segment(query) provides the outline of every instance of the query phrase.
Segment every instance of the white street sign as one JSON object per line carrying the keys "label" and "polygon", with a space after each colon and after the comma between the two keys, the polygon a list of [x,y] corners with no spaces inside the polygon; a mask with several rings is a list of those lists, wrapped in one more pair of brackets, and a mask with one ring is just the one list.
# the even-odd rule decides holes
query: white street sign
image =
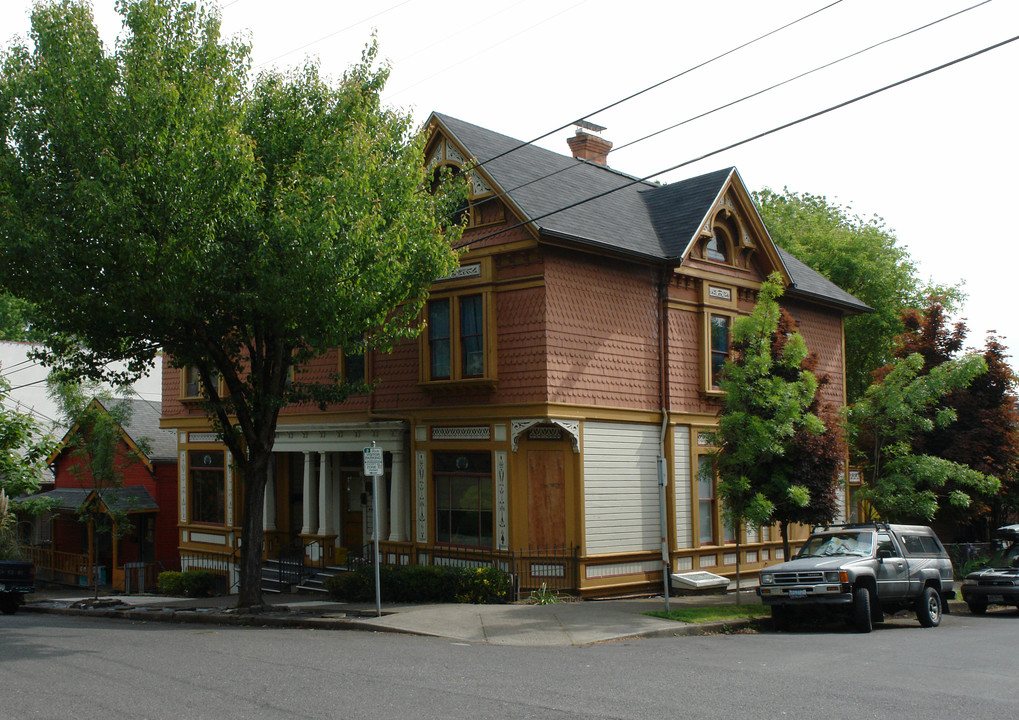
{"label": "white street sign", "polygon": [[363,448],[364,475],[369,476],[380,476],[384,475],[383,462],[383,452],[382,448],[370,447]]}

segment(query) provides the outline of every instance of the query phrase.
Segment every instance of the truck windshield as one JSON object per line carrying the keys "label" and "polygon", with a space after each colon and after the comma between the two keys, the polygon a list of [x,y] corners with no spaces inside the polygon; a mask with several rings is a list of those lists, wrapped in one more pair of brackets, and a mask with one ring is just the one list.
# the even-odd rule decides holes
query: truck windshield
{"label": "truck windshield", "polygon": [[798,553],[798,557],[811,557],[841,555],[851,555],[866,556],[870,555],[873,544],[873,533],[867,532],[838,532],[812,535]]}

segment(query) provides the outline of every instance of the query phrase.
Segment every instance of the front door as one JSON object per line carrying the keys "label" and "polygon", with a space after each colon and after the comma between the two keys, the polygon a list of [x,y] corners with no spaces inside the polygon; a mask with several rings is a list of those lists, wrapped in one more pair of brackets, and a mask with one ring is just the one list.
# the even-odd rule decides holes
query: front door
{"label": "front door", "polygon": [[563,450],[528,450],[527,455],[528,479],[527,505],[528,509],[528,533],[529,543],[537,547],[563,547],[566,543],[566,503],[565,462]]}
{"label": "front door", "polygon": [[365,488],[365,481],[363,475],[357,471],[344,468],[341,475],[341,494],[342,528],[341,541],[343,546],[350,550],[361,548],[364,544],[363,534],[364,530],[362,496]]}

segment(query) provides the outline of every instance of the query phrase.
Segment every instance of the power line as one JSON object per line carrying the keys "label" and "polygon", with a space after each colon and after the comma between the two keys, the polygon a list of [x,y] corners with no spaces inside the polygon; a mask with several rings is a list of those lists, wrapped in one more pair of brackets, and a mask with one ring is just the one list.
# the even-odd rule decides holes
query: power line
{"label": "power line", "polygon": [[684,70],[672,76],[644,88],[610,104],[586,114],[577,119],[555,128],[545,133],[511,148],[481,162],[474,167],[482,167],[486,164],[532,144],[588,118],[608,110],[697,70],[810,18],[844,1],[836,0],[829,4],[739,45],[733,48]]}
{"label": "power line", "polygon": [[580,1],[525,28],[494,43],[488,44],[480,51],[472,55],[465,57],[446,67],[409,85],[387,94],[387,99],[396,96],[473,59],[490,51],[494,48],[506,43],[557,17],[569,12],[587,2],[587,0],[578,0]]}
{"label": "power line", "polygon": [[403,0],[403,1],[362,19],[352,24],[321,37],[315,40],[258,64],[252,67],[257,68],[262,67],[328,39],[354,28],[368,21],[379,17],[413,1],[414,0]]}
{"label": "power line", "polygon": [[[877,48],[933,26],[981,6],[988,4],[992,0],[983,1],[923,25],[873,44],[837,59],[811,69],[752,93],[643,136],[613,148],[615,152],[634,145],[754,98],[800,79],[858,56]],[[503,191],[484,200],[501,199],[520,189],[583,166],[580,162],[552,172]],[[443,219],[450,219],[459,213],[453,211],[445,215]],[[608,152],[599,155],[592,159],[596,160],[608,156]]]}
{"label": "power line", "polygon": [[848,106],[886,91],[942,70],[1019,40],[1017,35],[950,61],[821,110],[815,112],[698,156],[600,193],[557,209],[515,224],[459,245],[454,249],[460,249],[512,230],[604,197],[634,185],[647,182],[653,178],[719,154]]}

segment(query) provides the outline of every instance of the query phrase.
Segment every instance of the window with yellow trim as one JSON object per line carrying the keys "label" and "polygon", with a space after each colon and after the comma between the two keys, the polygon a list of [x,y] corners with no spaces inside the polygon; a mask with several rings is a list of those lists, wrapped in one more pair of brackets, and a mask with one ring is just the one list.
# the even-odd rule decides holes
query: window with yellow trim
{"label": "window with yellow trim", "polygon": [[225,523],[225,452],[218,450],[200,450],[188,452],[190,495],[190,522],[221,525]]}
{"label": "window with yellow trim", "polygon": [[429,382],[485,380],[494,378],[493,361],[488,355],[491,340],[489,324],[490,298],[489,293],[465,291],[459,294],[429,300],[426,311],[427,329],[422,349],[426,357],[423,366],[423,380]]}
{"label": "window with yellow trim", "polygon": [[[199,370],[197,366],[188,366],[181,369],[181,399],[190,400],[198,400],[206,398],[206,394],[201,382]],[[219,390],[219,377],[217,373],[213,373],[213,380]]]}

